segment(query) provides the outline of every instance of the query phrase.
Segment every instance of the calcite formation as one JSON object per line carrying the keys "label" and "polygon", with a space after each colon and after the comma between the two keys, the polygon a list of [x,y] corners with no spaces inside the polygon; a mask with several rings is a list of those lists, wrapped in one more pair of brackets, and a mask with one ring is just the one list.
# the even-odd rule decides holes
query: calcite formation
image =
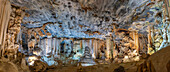
{"label": "calcite formation", "polygon": [[4,0],[0,0],[0,52],[0,56],[3,56],[1,54],[3,54],[5,42],[6,37],[6,33],[8,26],[8,22],[10,17],[11,11],[11,5],[9,1]]}
{"label": "calcite formation", "polygon": [[12,5],[11,8],[12,11],[11,12],[8,24],[7,23],[8,27],[8,28],[5,41],[5,46],[4,47],[6,52],[13,53],[15,54],[9,54],[11,55],[15,55],[17,51],[20,46],[19,47],[21,40],[21,32],[20,34],[21,24],[22,20],[25,14],[23,10],[22,12],[22,9],[19,7]]}
{"label": "calcite formation", "polygon": [[[48,3],[41,2],[48,7],[41,7],[41,5],[34,5],[39,3],[33,0],[32,2],[33,4],[29,3],[27,4],[23,3],[21,6],[19,3],[25,2],[21,0],[22,1],[11,1],[12,3],[22,7],[26,7],[26,13],[31,14],[27,17],[24,17],[22,26],[21,30],[22,36],[22,40],[23,40],[21,48],[22,52],[27,52],[27,54],[31,55],[45,56],[54,55],[54,57],[60,57],[62,53],[67,56],[64,57],[69,57],[74,59],[78,59],[82,57],[86,46],[89,46],[91,49],[92,58],[97,59],[105,58],[106,59],[115,59],[115,63],[118,59],[118,62],[138,61],[141,53],[146,53],[151,54],[155,52],[161,48],[164,43],[160,40],[163,39],[161,35],[160,37],[161,31],[159,30],[159,26],[164,25],[160,23],[160,14],[161,9],[162,1],[154,1],[156,2],[148,1],[144,1],[139,4],[141,6],[129,6],[125,3],[132,4],[136,4],[138,3],[132,0],[128,1],[112,1],[108,4],[109,0],[103,2],[106,2],[101,5],[102,1],[81,1],[83,0],[77,1],[45,1]],[[119,4],[124,3],[116,10],[111,10],[111,8],[106,8],[111,6],[111,3],[117,4],[114,7],[118,6]],[[65,39],[72,41],[69,44],[65,43]],[[101,39],[105,39],[101,45],[99,43]],[[42,14],[35,13],[34,14],[34,10],[37,11]],[[155,21],[158,23],[159,21],[159,25],[154,25]],[[150,15],[153,15],[157,18],[155,19]],[[33,7],[37,8],[40,10],[35,10]],[[39,18],[36,18],[35,15],[40,16]],[[57,8],[58,10],[54,11],[52,10]],[[26,5],[33,5],[34,7],[29,6]],[[122,10],[126,10],[127,9],[127,13]],[[76,53],[71,56],[69,56],[73,53]],[[51,9],[47,8],[51,6]],[[159,9],[153,9],[157,7]],[[125,26],[124,23],[128,23]],[[148,32],[148,36],[146,33],[144,32]],[[83,39],[77,39],[81,37]],[[53,12],[51,14],[50,10]],[[112,17],[107,17],[110,15]],[[97,6],[95,5],[100,4]],[[28,10],[31,9],[32,11]]]}
{"label": "calcite formation", "polygon": [[8,63],[12,71],[29,71],[29,69],[32,71],[51,71],[60,72],[69,71],[70,68],[74,72],[81,72],[85,71],[100,72],[106,71],[111,72],[115,72],[120,71],[124,72],[143,71],[151,72],[160,71],[161,68],[166,72],[169,70],[169,59],[166,60],[160,68],[157,65],[156,61],[163,62],[162,59],[156,59],[159,54],[164,56],[168,58],[169,55],[165,56],[166,50],[169,50],[166,48],[170,43],[170,15],[170,9],[168,0],[102,0],[9,0],[0,0],[0,64],[4,65],[0,66],[0,71],[4,71],[6,70],[1,70],[4,66],[5,68]]}

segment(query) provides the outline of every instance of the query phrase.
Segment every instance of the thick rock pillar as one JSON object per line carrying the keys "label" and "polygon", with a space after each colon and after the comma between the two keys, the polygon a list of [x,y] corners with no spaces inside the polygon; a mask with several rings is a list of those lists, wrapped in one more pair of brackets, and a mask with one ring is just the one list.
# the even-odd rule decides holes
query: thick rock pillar
{"label": "thick rock pillar", "polygon": [[135,33],[135,44],[137,53],[139,54],[139,38],[137,30]]}
{"label": "thick rock pillar", "polygon": [[0,57],[1,55],[2,54],[4,53],[1,53],[3,51],[4,49],[5,41],[6,37],[6,33],[8,24],[10,17],[11,9],[11,5],[9,1],[7,0],[0,0],[0,53]]}
{"label": "thick rock pillar", "polygon": [[98,45],[97,47],[98,44],[96,43],[98,43],[96,39],[93,39],[93,58],[96,59],[97,55],[97,51]]}
{"label": "thick rock pillar", "polygon": [[61,45],[60,47],[61,39],[58,39],[57,37],[56,42],[55,49],[56,47],[55,52],[56,53],[55,57],[59,55],[60,53],[60,49]]}
{"label": "thick rock pillar", "polygon": [[56,53],[56,38],[52,38],[52,54],[55,55]]}
{"label": "thick rock pillar", "polygon": [[111,47],[111,40],[110,36],[107,36],[106,39],[106,52],[105,50],[106,55],[106,59],[111,59],[111,49],[110,51]]}

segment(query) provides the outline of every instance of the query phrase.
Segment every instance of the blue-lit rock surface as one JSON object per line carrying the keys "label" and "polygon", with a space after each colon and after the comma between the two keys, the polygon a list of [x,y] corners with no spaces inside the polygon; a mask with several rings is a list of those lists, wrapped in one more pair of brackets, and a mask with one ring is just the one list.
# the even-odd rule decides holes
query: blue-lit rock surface
{"label": "blue-lit rock surface", "polygon": [[[33,28],[40,27],[44,24],[50,22],[52,22],[52,24],[46,25],[45,29],[53,35],[51,36],[66,37],[74,37],[89,38],[93,37],[98,38],[103,38],[103,34],[104,35],[113,30],[113,25],[115,25],[117,29],[118,28],[124,28],[126,29],[131,28],[137,30],[141,33],[145,33],[147,28],[147,23],[155,23],[156,19],[160,20],[159,17],[155,19],[155,15],[161,11],[163,11],[161,9],[162,3],[160,2],[158,3],[145,0],[141,0],[137,1],[133,0],[124,1],[117,1],[115,0],[111,1],[109,0],[105,1],[101,0],[97,1],[92,0],[88,1],[82,1],[84,0],[77,1],[61,0],[51,1],[46,1],[30,0],[32,1],[24,0],[17,1],[15,0],[11,0],[12,3],[25,8],[27,14],[28,12],[29,16],[24,18],[22,26],[24,26],[28,28]],[[102,34],[100,36],[97,32],[97,34],[92,34],[95,30]],[[87,32],[91,34],[93,35],[89,35],[84,32]],[[161,25],[161,23],[158,24]]]}

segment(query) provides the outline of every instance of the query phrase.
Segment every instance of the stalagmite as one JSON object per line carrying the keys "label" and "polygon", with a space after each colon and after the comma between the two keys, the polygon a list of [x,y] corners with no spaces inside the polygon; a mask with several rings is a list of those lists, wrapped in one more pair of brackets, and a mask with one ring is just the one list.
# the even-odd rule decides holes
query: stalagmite
{"label": "stalagmite", "polygon": [[83,58],[79,60],[81,61],[79,62],[82,62],[82,66],[89,66],[97,64],[93,61],[92,56],[90,52],[91,51],[89,47],[87,46],[86,45],[85,49],[84,53],[85,51]]}

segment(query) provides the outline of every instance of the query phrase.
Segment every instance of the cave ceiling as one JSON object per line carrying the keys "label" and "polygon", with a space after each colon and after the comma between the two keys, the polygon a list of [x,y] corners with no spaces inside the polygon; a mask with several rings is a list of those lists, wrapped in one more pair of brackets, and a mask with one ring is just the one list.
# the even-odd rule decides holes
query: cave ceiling
{"label": "cave ceiling", "polygon": [[[40,27],[44,24],[47,23],[53,23],[53,25],[48,25],[48,27],[46,27],[51,33],[56,34],[63,36],[62,34],[64,34],[64,36],[74,36],[76,35],[82,37],[91,37],[95,36],[96,37],[101,37],[111,32],[116,28],[130,29],[139,30],[139,34],[140,33],[146,34],[145,33],[147,29],[148,23],[155,23],[155,20],[158,19],[159,21],[159,17],[155,18],[157,14],[161,12],[161,3],[156,4],[148,0],[10,0],[10,2],[14,5],[19,6],[23,8],[27,14],[24,18],[22,24],[22,26],[24,26],[28,28],[33,28]],[[93,36],[88,35],[87,34],[86,32],[91,33],[98,32],[101,34],[93,34]],[[56,31],[57,29],[58,33],[54,31]]]}

